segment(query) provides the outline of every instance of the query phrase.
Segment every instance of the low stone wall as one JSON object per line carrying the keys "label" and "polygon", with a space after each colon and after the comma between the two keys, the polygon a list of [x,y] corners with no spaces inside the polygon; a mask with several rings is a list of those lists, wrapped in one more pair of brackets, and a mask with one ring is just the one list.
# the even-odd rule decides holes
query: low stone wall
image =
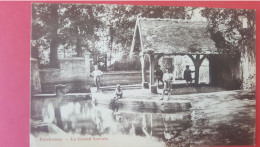
{"label": "low stone wall", "polygon": [[[95,85],[93,79],[93,77],[87,76],[80,76],[76,77],[66,78],[53,79],[53,77],[51,77],[52,81],[50,80],[46,80],[42,82],[42,85],[43,93],[54,93],[55,91],[55,85],[61,84],[66,85],[67,92],[90,92],[90,87],[96,86]],[[102,77],[101,78],[101,86],[115,86],[116,84],[127,85],[136,84],[140,84],[142,81],[141,76],[141,72],[137,71],[132,71],[134,72],[116,72],[104,73]],[[49,71],[47,76],[46,74],[45,77],[48,78],[48,76],[57,76],[56,74],[60,72],[54,71]],[[41,73],[44,74],[46,73]]]}
{"label": "low stone wall", "polygon": [[[59,59],[60,63],[60,69],[45,69],[39,70],[39,73],[41,82],[42,93],[55,93],[55,85],[61,84],[66,85],[66,88],[67,92],[90,92],[90,88],[91,86],[95,86],[93,79],[94,78],[90,76],[90,68],[89,57],[88,55],[83,58],[76,57],[70,58],[65,58]],[[124,85],[139,84],[142,82],[141,75],[141,71],[122,71],[118,72],[104,72],[104,73],[101,78],[101,86],[107,86],[119,84]]]}
{"label": "low stone wall", "polygon": [[57,81],[61,81],[65,79],[82,78],[89,77],[90,75],[90,66],[87,60],[84,59],[86,58],[82,58],[76,57],[78,58],[73,57],[75,58],[67,58],[59,59],[60,63],[60,69],[46,69],[40,70],[40,75],[42,83],[45,83]]}
{"label": "low stone wall", "polygon": [[42,92],[45,93],[55,93],[55,85],[62,84],[62,85],[66,85],[65,91],[68,93],[89,93],[90,91],[91,83],[89,82],[93,80],[91,80],[85,79],[87,80],[79,79],[65,79],[67,80],[56,81],[43,83],[41,84],[42,88]]}
{"label": "low stone wall", "polygon": [[130,72],[126,71],[127,72],[118,72],[108,73],[104,73],[102,77],[101,78],[101,85],[104,86],[117,85],[115,84],[127,85],[138,84],[142,83],[142,78],[141,80],[142,73],[138,71],[134,71]]}
{"label": "low stone wall", "polygon": [[39,71],[40,75],[42,90],[43,93],[54,93],[55,91],[55,85],[62,84],[66,85],[67,87],[67,91],[70,92],[70,91],[75,92],[89,92],[90,86],[91,85],[90,80],[91,82],[90,73],[90,68],[89,57],[88,55],[84,57],[63,58],[59,59],[60,65],[60,69],[43,69]]}

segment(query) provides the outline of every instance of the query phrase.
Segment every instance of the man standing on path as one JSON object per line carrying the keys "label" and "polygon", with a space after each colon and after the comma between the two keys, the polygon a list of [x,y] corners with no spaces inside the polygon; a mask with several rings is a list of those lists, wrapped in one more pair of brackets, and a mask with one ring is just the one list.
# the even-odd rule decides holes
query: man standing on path
{"label": "man standing on path", "polygon": [[172,82],[174,79],[174,77],[172,73],[170,73],[170,69],[167,69],[163,76],[164,86],[162,98],[159,100],[163,100],[164,99],[165,91],[169,92],[168,93],[168,99],[166,100],[169,100],[171,92],[172,86]]}

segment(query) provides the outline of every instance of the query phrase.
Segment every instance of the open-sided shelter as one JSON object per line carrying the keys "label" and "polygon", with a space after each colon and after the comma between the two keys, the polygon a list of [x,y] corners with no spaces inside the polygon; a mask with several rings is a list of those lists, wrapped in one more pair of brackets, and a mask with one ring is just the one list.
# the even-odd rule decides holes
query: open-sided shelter
{"label": "open-sided shelter", "polygon": [[143,18],[137,18],[132,44],[131,49],[131,55],[139,55],[140,57],[142,68],[142,84],[147,83],[145,80],[145,59],[147,56],[149,60],[150,72],[150,77],[149,83],[151,88],[154,84],[154,70],[155,66],[160,58],[166,55],[188,55],[194,63],[195,69],[195,83],[198,83],[199,73],[199,68],[203,60],[210,55],[215,55],[219,54],[218,50],[215,45],[215,42],[211,38],[210,34],[207,28],[209,23],[206,21],[181,20],[171,19],[165,19]]}

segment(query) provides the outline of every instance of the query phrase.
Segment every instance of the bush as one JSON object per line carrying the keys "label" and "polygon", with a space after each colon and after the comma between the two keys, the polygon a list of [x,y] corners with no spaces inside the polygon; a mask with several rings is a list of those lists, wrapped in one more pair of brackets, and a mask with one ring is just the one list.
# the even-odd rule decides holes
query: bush
{"label": "bush", "polygon": [[[141,64],[140,59],[136,57],[137,58],[132,59],[128,59],[124,58],[119,61],[117,61],[113,64],[108,67],[110,69],[114,71],[140,71],[141,69]],[[149,64],[147,61],[146,66],[148,70],[149,68]]]}
{"label": "bush", "polygon": [[141,70],[141,65],[140,61],[134,60],[129,60],[131,61],[125,60],[126,61],[122,60],[124,61],[117,61],[112,65],[111,65],[113,70],[116,71],[134,71]]}

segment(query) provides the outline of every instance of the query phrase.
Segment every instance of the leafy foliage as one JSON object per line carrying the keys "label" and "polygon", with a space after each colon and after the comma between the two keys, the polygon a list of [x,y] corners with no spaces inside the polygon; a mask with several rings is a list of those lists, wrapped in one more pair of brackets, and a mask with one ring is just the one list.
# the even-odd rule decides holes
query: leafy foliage
{"label": "leafy foliage", "polygon": [[241,9],[218,9],[206,8],[201,11],[202,15],[203,16],[207,18],[210,23],[209,28],[208,28],[211,34],[212,38],[215,42],[217,47],[219,48],[220,52],[227,53],[233,52],[244,51],[245,47],[243,46],[250,46],[251,51],[255,52],[255,47],[251,47],[253,46],[252,42],[255,42],[255,37],[256,23],[255,18],[256,16],[255,11],[251,10]]}
{"label": "leafy foliage", "polygon": [[95,50],[91,50],[90,47],[88,40],[93,40],[98,39],[97,35],[94,32],[94,30],[100,27],[101,23],[100,21],[96,19],[95,12],[94,14],[93,9],[97,9],[96,7],[88,5],[75,5],[61,4],[60,7],[61,14],[60,19],[61,25],[62,23],[62,28],[60,28],[59,33],[61,41],[60,43],[64,45],[65,48],[75,45],[76,47],[77,56],[83,56],[83,48],[91,53],[95,52]]}
{"label": "leafy foliage", "polygon": [[[40,63],[45,65],[52,62],[58,56],[54,52],[59,52],[61,48],[65,52],[68,50],[72,50],[79,56],[83,56],[84,52],[89,52],[96,56],[101,53],[116,54],[119,52],[129,55],[130,48],[134,29],[137,16],[155,18],[189,18],[184,7],[174,7],[152,6],[119,5],[95,5],[61,4],[33,4],[32,11],[32,57],[40,59]],[[109,60],[112,60],[112,54]],[[50,52],[53,52],[51,55]]]}
{"label": "leafy foliage", "polygon": [[116,61],[113,65],[112,64],[110,68],[112,68],[112,70],[117,71],[132,71],[130,70],[136,71],[140,71],[141,69],[141,65],[140,61],[136,60],[124,60],[120,62]]}
{"label": "leafy foliage", "polygon": [[[99,55],[104,53],[108,55],[108,63],[112,63],[115,61],[132,63],[128,60],[134,29],[137,17],[156,18],[187,19],[192,19],[193,13],[199,8],[183,7],[147,6],[127,5],[107,5],[67,4],[48,4],[33,4],[32,9],[32,57],[39,59],[41,65],[45,67],[58,67],[58,55],[64,53],[71,52],[77,56],[83,56],[85,52],[90,52],[96,61]],[[246,45],[249,49],[255,49],[255,11],[249,10],[221,9],[203,8],[200,13],[209,20],[210,24],[208,29],[220,52],[226,53],[244,50]],[[120,58],[115,55],[121,54]],[[249,53],[253,54],[256,52],[254,51]]]}

